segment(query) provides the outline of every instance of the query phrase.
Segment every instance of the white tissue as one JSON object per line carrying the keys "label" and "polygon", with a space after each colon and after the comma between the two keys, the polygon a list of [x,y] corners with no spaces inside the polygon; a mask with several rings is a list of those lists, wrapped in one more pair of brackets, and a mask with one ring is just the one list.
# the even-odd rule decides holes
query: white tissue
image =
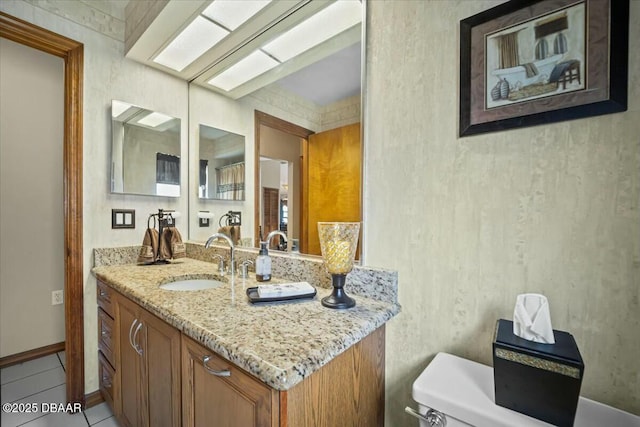
{"label": "white tissue", "polygon": [[550,316],[549,305],[546,297],[539,294],[521,294],[517,296],[514,310],[513,323],[513,333],[518,336],[524,339],[539,343],[554,344],[555,341]]}

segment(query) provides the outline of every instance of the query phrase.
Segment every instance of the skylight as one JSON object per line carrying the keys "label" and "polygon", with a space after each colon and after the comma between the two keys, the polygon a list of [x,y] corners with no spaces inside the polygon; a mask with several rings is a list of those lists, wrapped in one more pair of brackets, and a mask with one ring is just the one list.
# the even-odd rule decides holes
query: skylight
{"label": "skylight", "polygon": [[240,1],[236,0],[216,0],[202,12],[202,15],[221,25],[227,29],[233,31],[265,7],[272,0],[244,0]]}
{"label": "skylight", "polygon": [[205,18],[198,16],[195,20],[188,25],[153,61],[157,63],[178,71],[182,70],[229,34],[229,32],[218,25]]}
{"label": "skylight", "polygon": [[[259,49],[208,81],[209,84],[225,91],[230,91],[304,52],[361,23],[362,17],[362,6],[360,0],[338,0],[277,37]],[[216,3],[215,1],[210,8]]]}
{"label": "skylight", "polygon": [[169,121],[173,120],[173,117],[160,113],[156,112],[152,112],[143,118],[139,120],[138,119],[138,123],[146,126],[153,127],[157,127]]}
{"label": "skylight", "polygon": [[224,90],[229,91],[271,69],[279,65],[278,61],[270,57],[260,50],[255,51],[232,66],[208,81],[209,84]]}
{"label": "skylight", "polygon": [[332,4],[286,32],[264,46],[263,50],[280,61],[284,62],[326,41],[332,37],[360,23],[362,18],[361,4],[359,0],[342,0]]}

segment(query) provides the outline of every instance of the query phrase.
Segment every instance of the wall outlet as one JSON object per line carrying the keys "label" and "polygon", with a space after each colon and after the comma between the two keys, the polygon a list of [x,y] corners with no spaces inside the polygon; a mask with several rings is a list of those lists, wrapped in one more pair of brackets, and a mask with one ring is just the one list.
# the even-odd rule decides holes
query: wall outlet
{"label": "wall outlet", "polygon": [[63,304],[63,290],[55,290],[57,291],[52,291],[52,305],[58,305]]}

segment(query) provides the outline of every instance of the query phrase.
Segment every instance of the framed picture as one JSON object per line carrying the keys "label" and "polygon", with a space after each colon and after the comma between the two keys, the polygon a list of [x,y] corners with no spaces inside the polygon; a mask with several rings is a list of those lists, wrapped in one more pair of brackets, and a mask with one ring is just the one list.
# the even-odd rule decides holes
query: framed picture
{"label": "framed picture", "polygon": [[623,111],[627,108],[629,0],[513,0],[460,21],[460,102],[459,135],[463,136],[555,122]]}

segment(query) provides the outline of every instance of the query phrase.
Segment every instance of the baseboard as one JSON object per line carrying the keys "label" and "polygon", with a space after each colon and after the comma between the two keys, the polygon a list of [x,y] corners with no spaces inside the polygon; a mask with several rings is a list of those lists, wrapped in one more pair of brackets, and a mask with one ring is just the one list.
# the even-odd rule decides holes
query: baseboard
{"label": "baseboard", "polygon": [[104,399],[100,391],[101,390],[97,390],[93,392],[85,395],[85,409],[92,407],[101,403],[104,402]]}
{"label": "baseboard", "polygon": [[65,350],[65,341],[58,343],[49,345],[35,349],[0,358],[0,368],[4,368],[13,365],[21,363],[41,357],[56,353]]}

